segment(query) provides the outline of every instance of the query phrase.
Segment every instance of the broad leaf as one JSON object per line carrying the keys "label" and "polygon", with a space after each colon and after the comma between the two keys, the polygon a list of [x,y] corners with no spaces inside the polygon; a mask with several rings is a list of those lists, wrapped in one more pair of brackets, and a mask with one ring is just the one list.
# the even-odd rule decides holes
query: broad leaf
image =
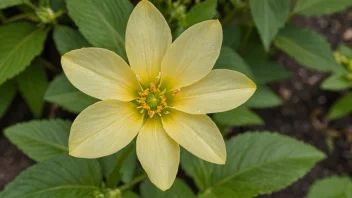
{"label": "broad leaf", "polygon": [[336,63],[335,59],[331,50],[329,44],[322,36],[317,33],[310,30],[291,26],[289,26],[280,31],[275,41],[275,45],[303,65],[313,70],[321,71],[326,72],[341,72],[341,66]]}
{"label": "broad leaf", "polygon": [[321,85],[321,88],[325,90],[329,90],[336,91],[344,90],[350,88],[352,88],[352,81],[347,79],[345,76],[346,75],[337,74],[333,74],[325,80],[323,82]]}
{"label": "broad leaf", "polygon": [[242,106],[235,109],[228,111],[214,114],[214,120],[218,123],[223,125],[232,126],[237,126],[256,125],[261,125],[264,123],[262,119],[254,112],[252,111],[248,108],[244,106]]}
{"label": "broad leaf", "polygon": [[17,5],[22,4],[23,0],[1,0],[0,3],[0,9],[2,9],[13,6]]}
{"label": "broad leaf", "polygon": [[65,26],[56,26],[54,30],[53,37],[57,48],[61,55],[62,55],[70,51],[75,49],[79,49],[85,47],[89,47],[91,46],[79,32],[69,27]]}
{"label": "broad leaf", "polygon": [[76,198],[85,197],[98,197],[92,195],[101,194],[99,186],[100,186],[102,181],[102,176],[100,170],[99,163],[95,160],[91,160],[75,158],[64,155],[53,159],[42,162],[29,168],[18,176],[16,179],[6,186],[4,191],[0,194],[0,198],[43,198],[56,197],[69,198],[78,197]]}
{"label": "broad leaf", "polygon": [[214,67],[214,69],[228,69],[237,71],[242,73],[246,75],[253,80],[253,75],[251,70],[250,69],[250,68],[242,58],[232,49],[228,47],[222,47],[219,58],[218,58],[216,63]]}
{"label": "broad leaf", "polygon": [[[135,149],[134,148],[123,161],[121,168],[119,172],[121,175],[121,180],[125,183],[127,183],[131,181],[135,175],[137,166],[137,157]],[[116,153],[105,157],[99,158],[99,161],[101,165],[103,174],[105,178],[109,178],[108,177],[112,172],[118,160],[122,157],[123,157],[123,153],[127,150],[131,148],[128,147],[133,147],[135,148],[135,144],[129,144],[129,145]]]}
{"label": "broad leaf", "polygon": [[227,142],[227,162],[224,166],[216,165],[212,166],[212,185],[204,193],[202,197],[211,198],[215,198],[222,192],[227,196],[220,197],[245,198],[249,198],[264,194],[275,192],[288,186],[303,176],[319,161],[323,159],[325,155],[313,147],[297,140],[274,133],[260,132],[250,132],[233,138]]}
{"label": "broad leaf", "polygon": [[15,23],[0,27],[0,84],[4,83],[6,80],[11,78],[18,74],[26,68],[36,56],[40,54],[43,49],[44,43],[48,30],[49,29],[45,29],[39,28],[34,25],[30,23],[25,22]]}
{"label": "broad leaf", "polygon": [[176,179],[171,188],[168,190],[164,192],[159,189],[155,186],[148,180],[146,180],[142,183],[140,187],[141,197],[144,198],[196,198],[196,197],[192,191],[182,180],[178,179]]}
{"label": "broad leaf", "polygon": [[47,75],[45,69],[38,60],[34,60],[29,67],[25,69],[25,71],[19,74],[17,78],[18,88],[22,96],[25,100],[34,116],[37,118],[41,117],[43,111],[44,103],[44,95],[46,90],[48,86],[48,82]]}
{"label": "broad leaf", "polygon": [[295,7],[293,11],[293,14],[301,14],[307,16],[312,16],[330,14],[344,10],[350,6],[352,6],[352,1],[350,0],[297,0],[296,3]]}
{"label": "broad leaf", "polygon": [[223,26],[223,46],[227,46],[232,48],[232,49],[236,50],[240,47],[241,39],[241,30],[239,26],[239,25],[233,23],[231,24],[230,24]]}
{"label": "broad leaf", "polygon": [[2,117],[5,113],[10,105],[12,101],[15,96],[16,92],[16,87],[13,81],[9,81],[0,86],[0,91],[1,95],[0,96],[0,120]]}
{"label": "broad leaf", "polygon": [[141,197],[137,194],[131,191],[123,191],[120,198],[138,198]]}
{"label": "broad leaf", "polygon": [[185,20],[185,28],[187,28],[195,24],[203,21],[212,19],[215,16],[216,12],[217,4],[217,0],[207,0],[203,2],[197,4],[193,7],[191,9],[186,15]]}
{"label": "broad leaf", "polygon": [[341,53],[343,55],[349,58],[350,59],[352,59],[352,48],[344,44],[340,44],[338,47],[337,51]]}
{"label": "broad leaf", "polygon": [[83,93],[76,88],[68,81],[67,77],[63,74],[61,74],[54,79],[49,86],[45,94],[44,99],[49,102],[51,102],[57,104],[67,110],[74,113],[79,113],[84,109],[94,103],[98,101],[98,100],[87,95]]}
{"label": "broad leaf", "polygon": [[32,159],[38,161],[42,161],[51,158],[57,157],[57,156],[68,152],[68,140],[71,123],[70,121],[65,121],[59,119],[55,120],[31,121],[26,123],[22,123],[9,127],[4,130],[4,133],[7,138],[27,155]]}
{"label": "broad leaf", "polygon": [[132,11],[133,7],[129,0],[103,0],[105,1],[88,0],[84,1],[80,0],[67,0],[67,5],[69,14],[79,28],[80,31],[90,43],[97,47],[102,47],[114,51],[119,55],[124,58],[126,58],[125,45],[125,33],[128,19]]}
{"label": "broad leaf", "polygon": [[256,91],[252,97],[244,104],[244,106],[252,108],[265,108],[274,107],[278,106],[282,104],[282,99],[279,97],[269,88],[267,86],[261,85],[262,86],[258,86]]}
{"label": "broad leaf", "polygon": [[280,28],[282,28],[288,18],[290,10],[290,1],[288,0],[249,0],[251,12],[253,19],[260,34],[260,36],[266,50],[268,52],[270,45],[272,41],[276,36]]}
{"label": "broad leaf", "polygon": [[328,177],[313,184],[313,185],[309,191],[307,198],[351,198],[352,196],[352,182],[351,178],[345,177]]}
{"label": "broad leaf", "polygon": [[328,115],[328,119],[331,120],[337,119],[345,116],[351,113],[352,113],[352,93],[350,93],[338,99],[333,105],[329,111]]}

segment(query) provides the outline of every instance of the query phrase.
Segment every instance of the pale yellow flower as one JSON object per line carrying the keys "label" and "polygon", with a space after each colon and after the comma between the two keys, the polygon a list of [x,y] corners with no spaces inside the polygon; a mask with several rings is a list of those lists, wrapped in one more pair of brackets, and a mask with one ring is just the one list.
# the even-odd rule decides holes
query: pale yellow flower
{"label": "pale yellow flower", "polygon": [[126,32],[126,50],[130,66],[119,56],[109,50],[97,48],[85,48],[71,51],[62,57],[62,64],[64,71],[71,83],[83,92],[101,100],[87,108],[77,117],[72,126],[69,139],[69,153],[73,156],[85,158],[96,158],[113,154],[127,145],[138,135],[136,144],[138,159],[152,182],[158,187],[163,190],[170,188],[176,176],[180,159],[180,145],[190,152],[202,159],[217,164],[224,164],[226,160],[226,151],[224,141],[219,130],[213,121],[205,114],[230,110],[242,104],[252,96],[256,88],[255,84],[244,75],[238,72],[223,69],[211,70],[219,55],[222,42],[222,26],[217,20],[204,21],[189,28],[172,43],[171,31],[166,21],[160,12],[149,1],[143,0],[135,7],[129,19]]}

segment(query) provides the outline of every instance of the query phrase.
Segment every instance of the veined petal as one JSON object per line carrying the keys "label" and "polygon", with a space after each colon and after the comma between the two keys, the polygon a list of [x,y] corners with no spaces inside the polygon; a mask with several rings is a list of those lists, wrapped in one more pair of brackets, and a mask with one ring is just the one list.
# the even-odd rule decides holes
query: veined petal
{"label": "veined petal", "polygon": [[219,130],[213,121],[206,115],[195,115],[189,114],[176,110],[170,110],[170,113],[162,116],[162,121],[164,128],[168,135],[183,147],[187,150],[195,155],[200,158],[207,161],[218,164],[224,164],[226,160],[226,150],[224,141],[222,136]]}
{"label": "veined petal", "polygon": [[209,20],[197,24],[189,28],[174,41],[166,53],[161,65],[162,77],[163,82],[168,89],[175,89],[193,84],[203,78],[210,72],[219,56],[223,37],[222,32],[222,28],[220,22],[216,20]]}
{"label": "veined petal", "polygon": [[177,109],[192,114],[206,114],[225,111],[238,107],[249,99],[254,93],[256,89],[256,85],[247,77],[243,74],[235,71],[222,69],[212,71],[204,78],[192,85],[182,88],[178,94],[174,96],[172,106]]}
{"label": "veined petal", "polygon": [[172,40],[171,31],[164,17],[153,4],[146,0],[143,0],[137,4],[130,17],[127,25],[126,34],[126,48],[127,54],[132,70],[139,76],[141,81],[145,86],[152,82],[156,83],[160,70],[161,61],[166,51],[171,44]]}
{"label": "veined petal", "polygon": [[81,91],[91,96],[102,100],[113,99],[124,101],[130,101],[138,97],[138,91],[140,86],[135,75],[131,69],[123,59],[112,51],[100,48],[81,48],[83,49],[74,50],[65,54],[61,61],[63,69],[70,82]]}
{"label": "veined petal", "polygon": [[71,128],[69,140],[69,154],[76,157],[87,158],[96,158],[112,154],[118,151],[130,143],[140,130],[143,124],[144,115],[138,112],[136,108],[136,105],[130,102],[123,102],[116,100],[107,100],[98,102],[90,106],[80,113],[75,120]]}
{"label": "veined petal", "polygon": [[164,191],[170,188],[174,181],[175,180],[178,169],[180,157],[180,149],[178,144],[168,136],[163,127],[159,116],[156,116],[152,119],[148,119],[142,128],[137,138],[137,155],[140,162],[142,166],[147,173],[152,183],[153,183],[159,188]]}

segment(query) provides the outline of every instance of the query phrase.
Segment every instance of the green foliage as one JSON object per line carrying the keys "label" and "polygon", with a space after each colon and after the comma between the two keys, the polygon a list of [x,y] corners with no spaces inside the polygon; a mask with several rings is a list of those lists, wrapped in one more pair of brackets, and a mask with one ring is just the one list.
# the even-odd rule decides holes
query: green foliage
{"label": "green foliage", "polygon": [[16,179],[6,186],[5,190],[0,194],[0,198],[38,198],[61,197],[95,197],[94,194],[100,194],[99,186],[101,185],[102,177],[99,164],[96,160],[90,160],[74,158],[65,155],[54,158],[54,159],[42,162],[29,168],[24,172],[19,175]]}
{"label": "green foliage", "polygon": [[350,93],[338,99],[333,105],[329,111],[328,115],[328,119],[331,120],[337,119],[352,113],[352,93]]}
{"label": "green foliage", "polygon": [[214,119],[217,123],[228,126],[237,126],[256,125],[260,125],[264,124],[264,121],[254,112],[248,108],[244,106],[242,106],[235,109],[228,111],[214,114]]}
{"label": "green foliage", "polygon": [[17,77],[17,82],[19,91],[31,110],[34,116],[34,117],[38,118],[41,117],[44,105],[44,95],[46,90],[48,86],[48,81],[45,69],[40,63],[38,60],[36,60],[32,62],[32,64],[26,70],[19,75]]}
{"label": "green foliage", "polygon": [[0,29],[0,85],[6,81],[6,80],[11,78],[23,71],[31,62],[34,58],[40,54],[43,49],[44,43],[48,29],[39,28],[34,25],[30,23],[24,22],[14,23],[5,26],[1,26]]}
{"label": "green foliage", "polygon": [[218,59],[214,67],[214,69],[228,69],[240,72],[246,75],[250,78],[253,79],[253,75],[251,70],[250,69],[250,68],[242,58],[232,49],[228,47],[222,47],[219,58]]}
{"label": "green foliage", "polygon": [[79,49],[85,47],[89,47],[91,46],[81,34],[77,31],[69,27],[65,26],[56,26],[54,30],[53,37],[57,48],[61,55],[62,55],[70,51],[75,49]]}
{"label": "green foliage", "polygon": [[236,50],[240,47],[241,35],[241,30],[239,26],[240,25],[233,24],[223,25],[223,46],[227,46],[232,48]]}
{"label": "green foliage", "polygon": [[309,68],[313,70],[327,72],[336,72],[341,70],[341,66],[337,65],[329,45],[327,41],[320,35],[310,30],[291,26],[289,26],[280,31],[275,41],[275,45],[282,50],[292,57],[300,63]]}
{"label": "green foliage", "polygon": [[67,0],[67,6],[69,14],[79,28],[80,31],[89,42],[95,46],[105,48],[111,50],[115,52],[122,57],[126,59],[125,44],[125,33],[128,19],[133,8],[129,0],[107,0],[103,1],[89,0],[85,1],[79,0]]}
{"label": "green foliage", "polygon": [[334,91],[344,90],[348,88],[352,88],[352,81],[347,79],[345,76],[346,75],[342,75],[338,73],[332,75],[322,82],[324,83],[321,84],[321,88],[325,90],[329,90]]}
{"label": "green foliage", "polygon": [[259,32],[266,51],[269,51],[269,48],[272,41],[276,36],[280,28],[284,26],[286,21],[288,18],[290,11],[290,1],[286,0],[250,0],[249,3],[250,3],[251,13],[254,21]]}
{"label": "green foliage", "polygon": [[148,180],[144,181],[141,185],[140,187],[141,195],[142,198],[196,198],[196,197],[189,187],[181,180],[180,179],[176,179],[172,187],[168,190],[164,192],[160,190],[156,187]]}
{"label": "green foliage", "polygon": [[67,110],[74,113],[79,113],[84,109],[94,103],[98,101],[98,100],[87,95],[83,93],[76,88],[68,81],[67,77],[63,74],[62,74],[58,76],[50,83],[50,84],[45,94],[44,99],[49,102],[51,102],[57,104]]}
{"label": "green foliage", "polygon": [[217,0],[207,0],[205,1],[197,4],[186,14],[185,19],[185,28],[187,28],[195,24],[203,21],[212,19],[215,16],[216,12],[217,4]]}
{"label": "green foliage", "polygon": [[296,3],[295,7],[293,11],[294,14],[301,14],[307,16],[323,15],[327,14],[331,14],[340,11],[342,11],[350,6],[352,6],[352,1],[348,0],[301,0],[297,0]]}
{"label": "green foliage", "polygon": [[313,184],[313,185],[309,191],[307,198],[351,198],[352,196],[352,182],[350,178],[346,177],[340,177],[332,176],[334,177],[329,177],[321,180]]}
{"label": "green foliage", "polygon": [[0,120],[2,117],[5,113],[10,105],[12,101],[15,96],[16,92],[16,87],[13,81],[7,81],[7,82],[1,85],[0,86],[0,94],[1,92],[0,99]]}
{"label": "green foliage", "polygon": [[[237,136],[226,142],[227,152],[227,161],[225,165],[216,165],[205,162],[193,156],[182,156],[181,165],[188,175],[196,181],[209,181],[202,185],[204,190],[201,197],[204,198],[229,197],[233,198],[250,198],[262,194],[271,193],[286,187],[294,182],[305,174],[319,161],[323,159],[325,155],[311,146],[298,141],[291,138],[276,134],[264,132],[248,132],[245,134]],[[184,151],[182,155],[191,155]]]}
{"label": "green foliage", "polygon": [[1,0],[0,3],[0,9],[2,9],[13,6],[21,4],[23,1],[21,0]]}
{"label": "green foliage", "polygon": [[36,161],[41,161],[52,158],[56,157],[64,153],[68,153],[68,142],[69,130],[71,126],[71,122],[58,119],[57,120],[29,121],[31,122],[17,124],[13,126],[9,127],[5,129],[4,133],[7,138],[27,155],[32,159]]}
{"label": "green foliage", "polygon": [[275,94],[271,89],[264,85],[260,85],[262,86],[258,86],[256,91],[252,97],[244,104],[246,107],[255,108],[268,108],[278,106],[282,104],[282,99]]}

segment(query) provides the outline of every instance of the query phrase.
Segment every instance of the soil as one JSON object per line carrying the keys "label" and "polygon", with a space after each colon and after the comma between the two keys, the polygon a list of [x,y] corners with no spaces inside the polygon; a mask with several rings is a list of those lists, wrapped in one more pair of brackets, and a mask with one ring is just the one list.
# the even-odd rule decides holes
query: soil
{"label": "soil", "polygon": [[[262,130],[275,131],[296,138],[314,146],[323,151],[328,155],[327,159],[321,162],[305,176],[284,190],[268,195],[258,196],[261,198],[304,198],[309,188],[316,180],[332,175],[347,175],[352,176],[352,142],[347,139],[352,140],[352,115],[346,117],[333,122],[329,122],[325,119],[328,109],[335,100],[344,94],[344,92],[332,92],[324,91],[319,88],[321,81],[325,79],[327,74],[309,71],[288,56],[282,53],[273,58],[281,63],[290,71],[294,74],[290,79],[271,84],[270,87],[279,95],[284,99],[284,104],[276,108],[257,110],[256,111],[265,121],[265,126],[257,127],[248,127],[236,128],[232,130],[233,135],[250,130]],[[325,36],[334,48],[341,42],[347,43],[346,38],[346,31],[352,31],[352,9],[345,12],[328,16],[307,18],[303,17],[294,17],[291,22],[300,26],[309,28],[320,33]],[[12,144],[0,133],[0,191],[22,171],[34,163]],[[9,110],[0,123],[0,131],[6,127],[16,123],[31,120],[31,114],[21,98],[17,96]],[[73,117],[58,109],[56,113],[57,117]],[[46,49],[49,53],[53,50],[52,41],[48,41]],[[49,116],[52,106],[47,104],[45,115]],[[328,138],[332,140],[333,146],[329,147],[327,143]],[[58,64],[58,58],[53,56],[54,61]]]}

